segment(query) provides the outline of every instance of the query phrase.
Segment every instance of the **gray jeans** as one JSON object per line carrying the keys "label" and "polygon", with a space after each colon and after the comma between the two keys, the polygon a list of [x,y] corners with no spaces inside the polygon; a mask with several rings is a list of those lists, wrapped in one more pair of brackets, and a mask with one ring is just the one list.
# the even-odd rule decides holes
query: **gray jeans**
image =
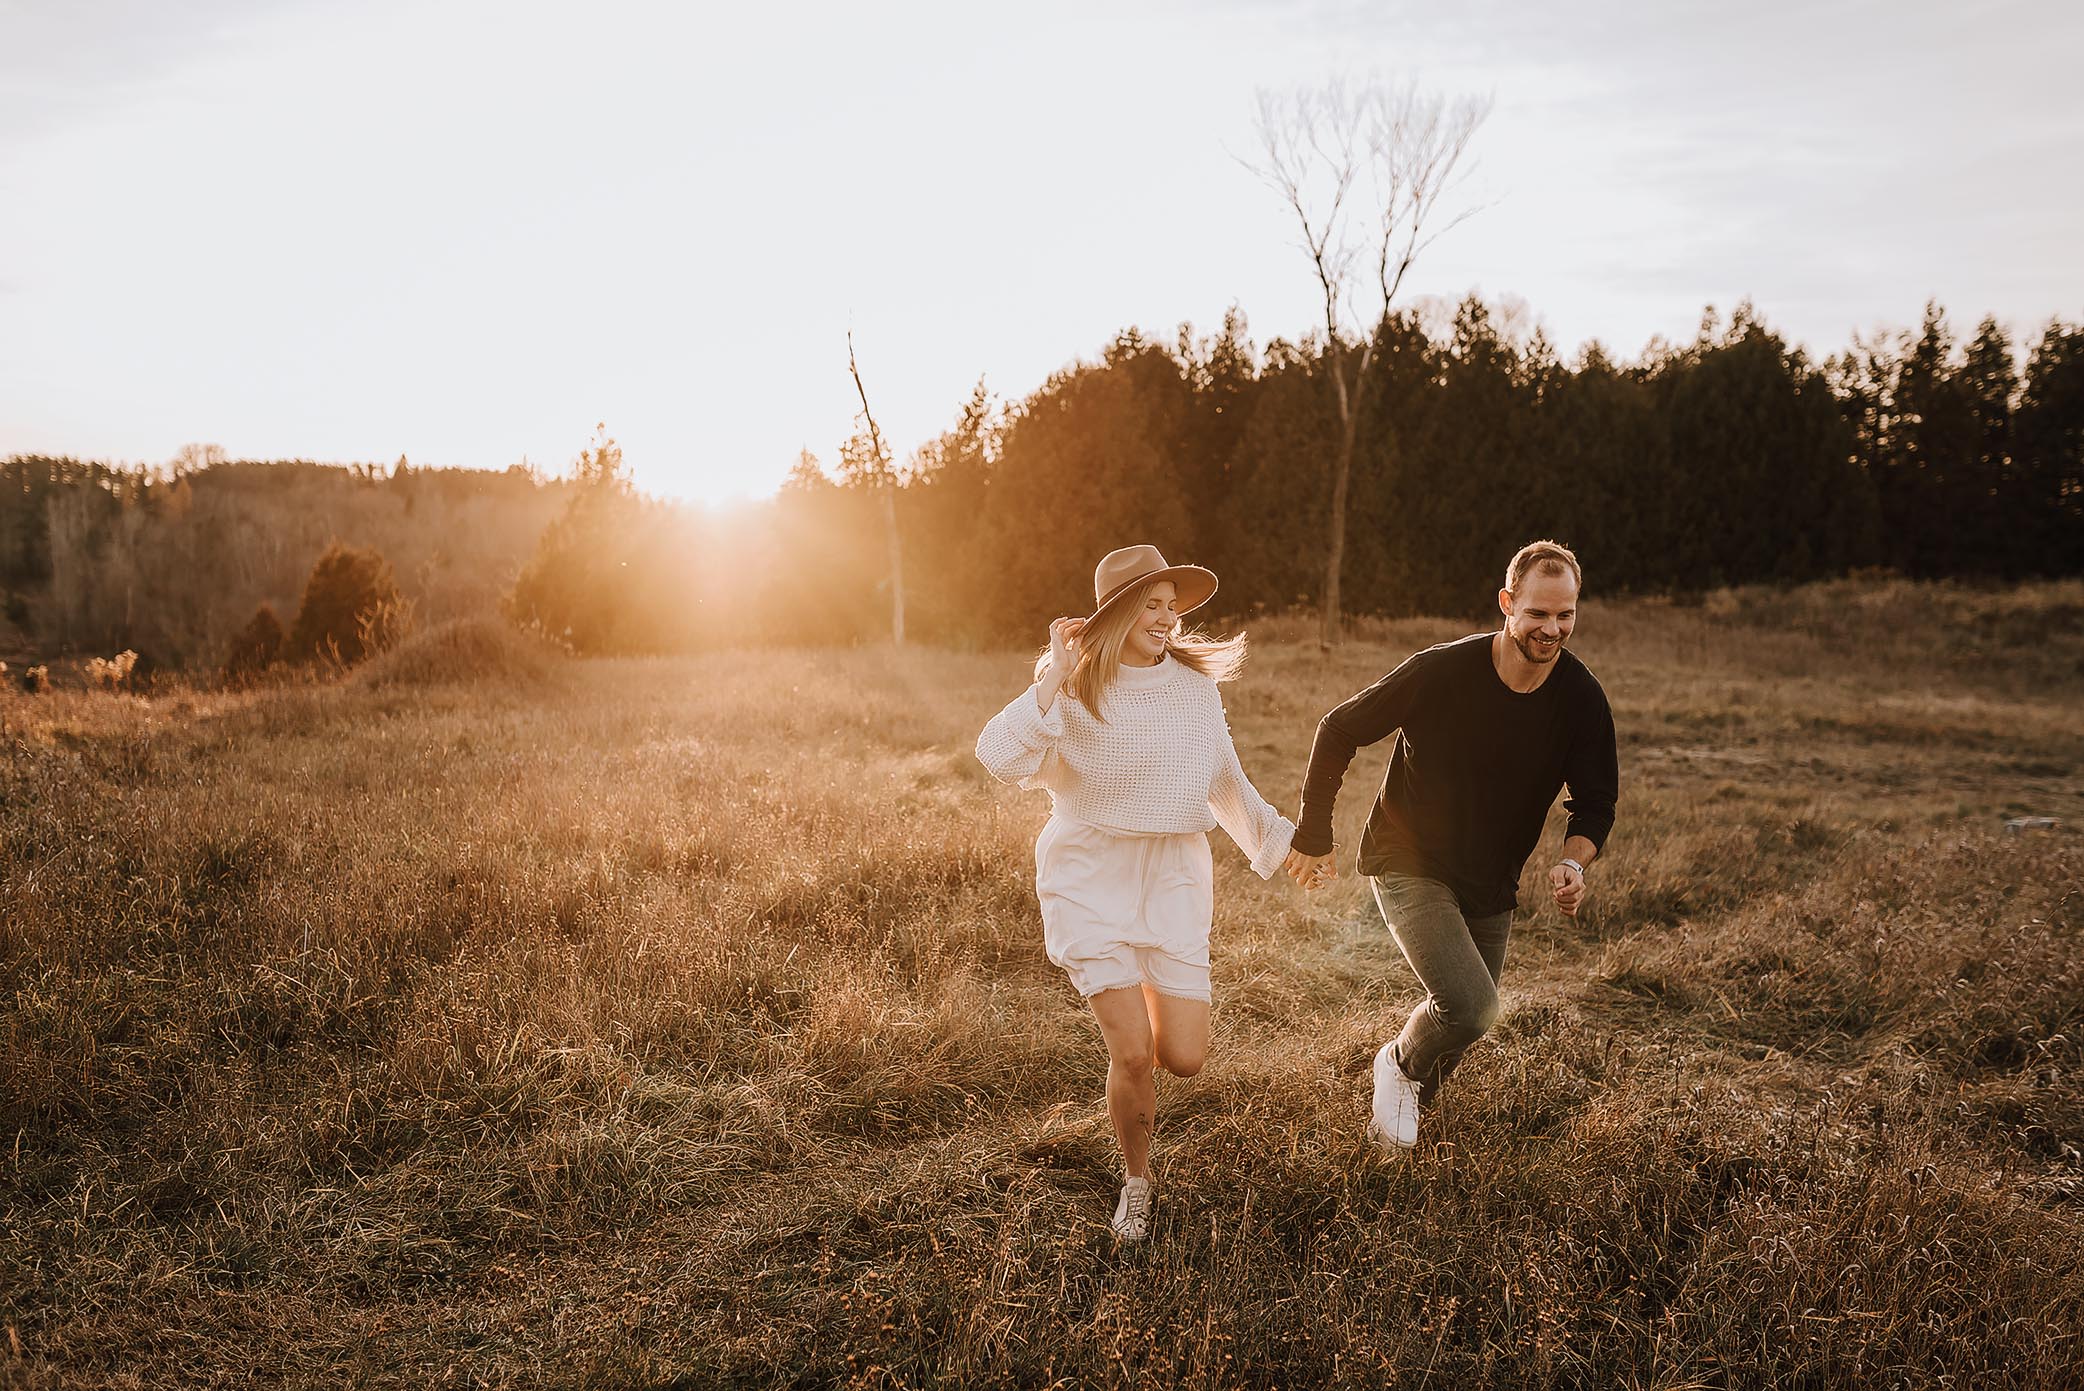
{"label": "gray jeans", "polygon": [[1392,1049],[1392,1057],[1419,1086],[1420,1101],[1428,1101],[1468,1047],[1486,1033],[1497,1020],[1499,1009],[1497,983],[1502,972],[1512,917],[1511,911],[1467,920],[1453,893],[1445,884],[1426,878],[1394,873],[1369,878],[1380,912],[1428,996],[1411,1014]]}

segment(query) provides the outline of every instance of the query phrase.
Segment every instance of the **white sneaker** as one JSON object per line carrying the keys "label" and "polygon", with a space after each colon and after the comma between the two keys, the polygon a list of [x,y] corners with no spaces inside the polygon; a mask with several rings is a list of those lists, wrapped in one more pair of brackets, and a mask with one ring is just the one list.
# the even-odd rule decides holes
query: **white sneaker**
{"label": "white sneaker", "polygon": [[1125,1181],[1111,1225],[1116,1237],[1125,1241],[1141,1241],[1146,1237],[1153,1203],[1153,1188],[1148,1178],[1129,1177]]}
{"label": "white sneaker", "polygon": [[1374,1058],[1372,1115],[1367,1130],[1368,1137],[1385,1151],[1393,1155],[1416,1146],[1419,1112],[1417,1087],[1391,1056],[1392,1045],[1385,1043]]}

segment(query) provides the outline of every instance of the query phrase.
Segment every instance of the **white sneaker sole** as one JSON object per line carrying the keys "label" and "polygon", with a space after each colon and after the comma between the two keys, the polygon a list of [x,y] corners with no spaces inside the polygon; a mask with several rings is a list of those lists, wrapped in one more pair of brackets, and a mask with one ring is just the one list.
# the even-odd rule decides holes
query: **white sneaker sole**
{"label": "white sneaker sole", "polygon": [[1415,1141],[1407,1143],[1399,1139],[1375,1120],[1371,1119],[1366,1128],[1366,1137],[1377,1150],[1388,1158],[1400,1158],[1415,1149]]}
{"label": "white sneaker sole", "polygon": [[1371,1118],[1367,1127],[1367,1136],[1376,1146],[1393,1157],[1415,1148],[1416,1134],[1407,1140],[1398,1134],[1392,1119],[1385,1115],[1384,1092],[1396,1084],[1389,1079],[1387,1069],[1397,1068],[1397,1064],[1389,1057],[1390,1044],[1385,1044],[1377,1053],[1374,1065],[1375,1084],[1371,1106]]}

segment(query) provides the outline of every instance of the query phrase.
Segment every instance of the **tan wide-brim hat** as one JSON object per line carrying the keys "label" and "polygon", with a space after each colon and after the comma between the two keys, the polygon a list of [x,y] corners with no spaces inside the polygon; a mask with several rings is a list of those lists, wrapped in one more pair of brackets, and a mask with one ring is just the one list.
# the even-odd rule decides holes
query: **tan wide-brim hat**
{"label": "tan wide-brim hat", "polygon": [[1143,583],[1169,579],[1176,587],[1176,610],[1181,616],[1209,601],[1218,588],[1217,575],[1203,567],[1191,565],[1170,566],[1154,545],[1135,545],[1110,552],[1095,569],[1094,584],[1096,607],[1086,623],[1092,623],[1119,600],[1133,594]]}

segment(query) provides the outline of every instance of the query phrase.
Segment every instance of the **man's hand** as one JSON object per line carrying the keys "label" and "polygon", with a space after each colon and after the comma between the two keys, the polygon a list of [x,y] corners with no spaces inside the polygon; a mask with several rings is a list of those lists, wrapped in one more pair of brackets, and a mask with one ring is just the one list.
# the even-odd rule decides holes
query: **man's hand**
{"label": "man's hand", "polygon": [[1301,888],[1307,891],[1316,889],[1334,880],[1337,876],[1335,861],[1336,851],[1320,856],[1312,856],[1291,849],[1282,867]]}
{"label": "man's hand", "polygon": [[1568,862],[1559,862],[1548,872],[1554,901],[1566,916],[1575,917],[1578,910],[1584,900],[1586,889],[1585,875],[1582,868]]}

